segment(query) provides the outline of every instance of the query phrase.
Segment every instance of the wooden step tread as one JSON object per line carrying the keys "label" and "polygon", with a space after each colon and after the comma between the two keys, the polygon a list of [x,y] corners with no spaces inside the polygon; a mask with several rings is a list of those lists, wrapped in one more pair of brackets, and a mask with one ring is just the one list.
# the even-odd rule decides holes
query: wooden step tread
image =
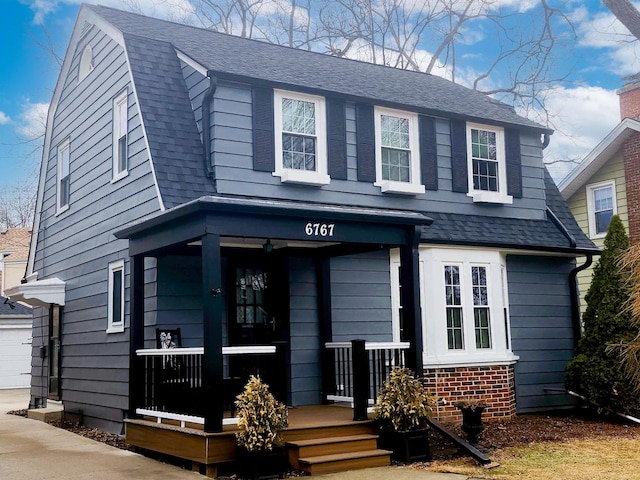
{"label": "wooden step tread", "polygon": [[286,442],[288,446],[299,447],[342,443],[366,440],[377,440],[380,436],[371,434],[363,434],[359,435],[355,435],[335,437],[310,439],[306,440],[290,441]]}
{"label": "wooden step tread", "polygon": [[316,464],[329,463],[347,460],[364,458],[388,456],[393,452],[386,450],[376,449],[374,450],[362,451],[328,455],[300,458],[299,461],[302,464]]}

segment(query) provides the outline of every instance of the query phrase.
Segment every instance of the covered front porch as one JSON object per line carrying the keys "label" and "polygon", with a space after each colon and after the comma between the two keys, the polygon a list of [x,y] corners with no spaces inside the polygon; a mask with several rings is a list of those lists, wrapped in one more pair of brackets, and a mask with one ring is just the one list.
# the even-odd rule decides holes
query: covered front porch
{"label": "covered front porch", "polygon": [[[129,239],[130,267],[130,360],[129,403],[127,437],[136,419],[151,418],[175,429],[196,427],[206,434],[223,433],[234,424],[233,400],[250,374],[261,374],[279,400],[294,407],[344,402],[350,406],[350,420],[367,420],[367,410],[389,370],[396,365],[405,365],[420,373],[422,369],[422,335],[419,292],[418,247],[421,226],[432,222],[421,214],[284,202],[206,197],[118,232],[117,237]],[[392,248],[399,248],[402,316],[401,332],[393,332],[390,309],[377,306],[371,288],[381,289],[381,299],[390,297],[388,251]],[[332,263],[345,262],[341,270],[356,280],[337,286],[335,278],[340,274]],[[368,307],[336,312],[340,304],[351,301],[352,296]],[[173,348],[160,348],[160,334],[173,332]],[[377,263],[387,270],[366,269]]]}

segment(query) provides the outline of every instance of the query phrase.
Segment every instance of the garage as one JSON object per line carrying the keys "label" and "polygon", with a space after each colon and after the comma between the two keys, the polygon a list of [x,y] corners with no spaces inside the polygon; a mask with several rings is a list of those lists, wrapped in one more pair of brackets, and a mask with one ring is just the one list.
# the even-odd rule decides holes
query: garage
{"label": "garage", "polygon": [[[30,386],[32,330],[32,316],[30,308],[17,304],[11,312],[7,312],[3,307],[0,311],[0,389],[17,388],[26,388]],[[20,313],[12,313],[17,310]]]}

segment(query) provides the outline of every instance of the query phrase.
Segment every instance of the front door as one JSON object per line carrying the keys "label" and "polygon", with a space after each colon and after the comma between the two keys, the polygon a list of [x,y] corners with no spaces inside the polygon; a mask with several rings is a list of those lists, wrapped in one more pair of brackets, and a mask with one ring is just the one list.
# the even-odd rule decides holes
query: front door
{"label": "front door", "polygon": [[285,386],[283,382],[282,368],[286,358],[288,338],[288,298],[286,258],[271,254],[254,254],[242,252],[229,256],[228,271],[228,345],[233,346],[258,345],[277,345],[280,350],[277,355],[260,354],[231,356],[229,360],[229,375],[245,382],[249,375],[257,373],[272,386],[272,390],[276,396],[283,398]]}

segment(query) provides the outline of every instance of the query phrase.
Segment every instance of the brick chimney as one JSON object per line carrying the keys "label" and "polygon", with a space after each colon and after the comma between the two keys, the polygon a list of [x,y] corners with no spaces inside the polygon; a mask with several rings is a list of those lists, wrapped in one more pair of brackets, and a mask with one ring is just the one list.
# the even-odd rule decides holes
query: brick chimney
{"label": "brick chimney", "polygon": [[[632,244],[637,243],[640,239],[640,132],[634,132],[625,142],[623,149],[624,165],[626,181],[626,189],[630,240]],[[640,73],[623,79],[628,82],[617,92],[619,96],[621,120],[628,118],[636,119],[640,119]]]}

